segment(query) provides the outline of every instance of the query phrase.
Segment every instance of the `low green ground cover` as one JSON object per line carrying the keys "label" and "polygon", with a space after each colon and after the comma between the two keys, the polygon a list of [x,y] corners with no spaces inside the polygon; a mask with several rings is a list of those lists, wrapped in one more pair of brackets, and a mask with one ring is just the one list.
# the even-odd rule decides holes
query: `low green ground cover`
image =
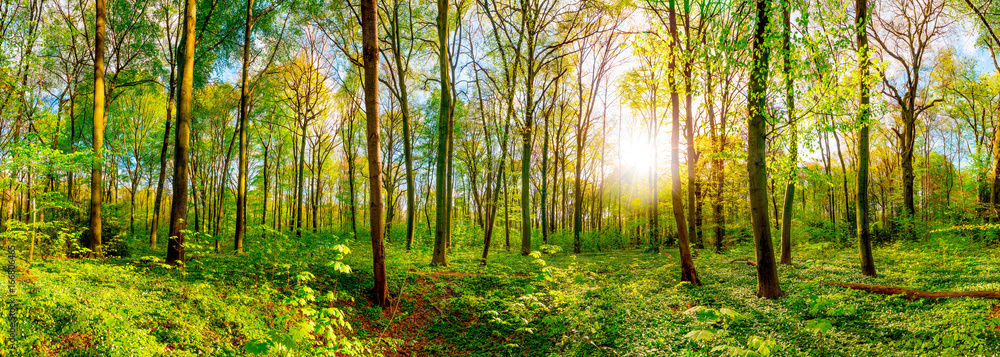
{"label": "low green ground cover", "polygon": [[4,356],[267,356],[336,355],[436,356],[672,356],[772,355],[777,356],[858,355],[1000,355],[1000,302],[980,299],[911,300],[839,288],[798,278],[896,286],[925,290],[1000,290],[1000,251],[994,248],[936,243],[910,243],[877,247],[878,279],[860,276],[854,249],[823,244],[796,246],[794,265],[779,267],[785,297],[776,301],[755,298],[755,268],[734,259],[753,258],[751,247],[735,247],[723,254],[696,249],[696,262],[703,286],[680,283],[677,256],[672,248],[655,253],[629,249],[574,255],[554,246],[543,246],[529,257],[497,248],[486,267],[479,264],[479,251],[456,249],[450,256],[450,267],[429,267],[430,250],[405,251],[399,244],[389,246],[388,273],[394,306],[384,310],[368,303],[367,292],[371,287],[370,249],[364,240],[353,241],[320,234],[297,240],[258,240],[247,245],[256,248],[241,256],[217,255],[195,245],[185,270],[162,265],[155,252],[134,248],[131,257],[100,260],[36,258],[17,294],[19,339],[14,343],[3,336]]}

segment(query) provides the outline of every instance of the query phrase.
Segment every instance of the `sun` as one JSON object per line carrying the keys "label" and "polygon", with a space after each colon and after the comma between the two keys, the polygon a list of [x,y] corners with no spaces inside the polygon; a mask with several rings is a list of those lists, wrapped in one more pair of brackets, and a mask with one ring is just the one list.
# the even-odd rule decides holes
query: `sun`
{"label": "sun", "polygon": [[630,138],[630,140],[624,140],[620,145],[620,149],[622,170],[638,172],[645,172],[653,167],[654,157],[654,148],[645,138]]}

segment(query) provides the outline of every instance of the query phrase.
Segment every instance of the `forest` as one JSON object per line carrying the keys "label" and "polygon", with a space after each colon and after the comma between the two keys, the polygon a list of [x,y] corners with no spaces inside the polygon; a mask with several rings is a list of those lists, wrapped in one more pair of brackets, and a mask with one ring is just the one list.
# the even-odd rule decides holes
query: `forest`
{"label": "forest", "polygon": [[0,1],[0,227],[3,298],[0,305],[0,356],[1000,356],[1000,2],[993,0],[19,0]]}

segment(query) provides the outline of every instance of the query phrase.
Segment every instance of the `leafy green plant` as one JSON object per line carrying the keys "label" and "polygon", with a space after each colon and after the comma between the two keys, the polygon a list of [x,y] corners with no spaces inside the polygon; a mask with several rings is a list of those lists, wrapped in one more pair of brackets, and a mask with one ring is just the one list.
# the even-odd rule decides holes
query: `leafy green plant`
{"label": "leafy green plant", "polygon": [[[284,298],[282,304],[289,309],[289,313],[279,317],[275,329],[268,331],[265,337],[248,343],[245,348],[248,353],[290,356],[312,355],[316,356],[361,355],[369,355],[373,353],[366,343],[354,337],[349,337],[344,334],[353,330],[343,311],[334,305],[343,301],[353,301],[353,298],[343,292],[334,290],[321,294],[308,285],[315,279],[315,275],[307,271],[301,271],[295,275],[295,285],[294,292]],[[340,273],[349,274],[352,269],[342,261],[351,250],[344,245],[338,245],[333,248],[336,253],[331,261],[326,265]]]}

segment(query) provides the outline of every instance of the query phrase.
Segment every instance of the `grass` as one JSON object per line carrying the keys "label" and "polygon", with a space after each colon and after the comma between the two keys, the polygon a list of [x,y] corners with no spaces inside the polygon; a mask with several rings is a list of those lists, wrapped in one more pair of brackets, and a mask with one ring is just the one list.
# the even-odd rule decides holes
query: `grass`
{"label": "grass", "polygon": [[[723,255],[696,249],[696,263],[703,287],[680,282],[675,248],[657,254],[631,249],[573,255],[565,252],[527,256],[494,248],[487,266],[480,265],[480,249],[457,247],[449,256],[449,267],[429,267],[429,247],[405,252],[399,244],[389,244],[387,270],[394,307],[382,310],[368,301],[371,279],[370,246],[364,241],[348,241],[327,234],[296,240],[253,238],[246,245],[254,249],[243,256],[217,255],[194,245],[186,270],[171,269],[152,257],[161,255],[134,242],[132,257],[101,260],[47,258],[34,261],[18,295],[19,341],[3,341],[1,356],[243,356],[270,340],[270,351],[260,355],[320,355],[314,346],[388,356],[657,356],[777,355],[782,356],[855,355],[1000,355],[1000,310],[992,300],[958,299],[908,301],[897,296],[876,295],[798,279],[813,279],[898,286],[924,290],[1000,290],[1000,255],[998,249],[945,243],[884,245],[876,249],[877,278],[862,278],[854,249],[817,244],[796,246],[794,265],[779,267],[784,298],[770,301],[754,297],[756,279],[754,267],[729,261],[754,257],[751,247],[734,247]],[[349,275],[337,271],[332,264],[339,243],[353,251],[342,258],[353,270]],[[348,329],[314,311],[337,308],[352,327]],[[305,334],[298,329],[303,323],[330,327],[328,335],[318,328]],[[318,296],[333,291],[328,301]]]}

